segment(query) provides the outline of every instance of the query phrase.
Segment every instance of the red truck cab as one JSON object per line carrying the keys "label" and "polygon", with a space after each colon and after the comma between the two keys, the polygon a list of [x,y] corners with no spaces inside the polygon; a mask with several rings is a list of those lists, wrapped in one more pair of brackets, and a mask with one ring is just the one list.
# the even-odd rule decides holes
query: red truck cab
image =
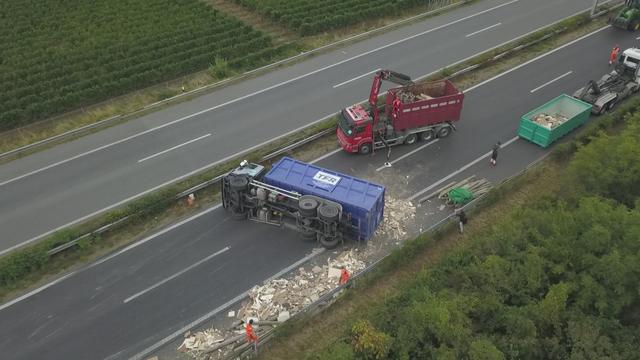
{"label": "red truck cab", "polygon": [[361,105],[353,105],[342,110],[337,129],[337,137],[341,146],[345,151],[355,153],[368,153],[372,151],[371,147],[373,136],[373,116]]}

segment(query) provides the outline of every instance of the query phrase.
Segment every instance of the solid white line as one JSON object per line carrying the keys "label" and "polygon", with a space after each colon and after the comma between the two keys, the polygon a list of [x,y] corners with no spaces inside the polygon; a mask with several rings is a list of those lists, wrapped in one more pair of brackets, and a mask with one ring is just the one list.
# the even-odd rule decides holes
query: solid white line
{"label": "solid white line", "polygon": [[209,133],[207,134],[199,137],[188,141],[157,153],[139,160],[138,159],[138,163],[145,161],[158,156],[187,145],[189,144],[205,138],[212,135]]}
{"label": "solid white line", "polygon": [[495,24],[477,31],[466,35],[467,36],[464,36],[468,38],[480,33],[488,30],[501,25],[500,21],[499,23]]}
{"label": "solid white line", "polygon": [[[491,155],[491,150],[489,152],[481,156],[454,172],[441,179],[415,194],[409,197],[409,201],[413,201],[418,197],[443,183],[444,182],[464,171]],[[516,136],[500,146],[504,148],[514,142],[520,137]]]}
{"label": "solid white line", "polygon": [[333,88],[336,88],[348,83],[356,80],[381,70],[382,69],[376,69],[364,74],[351,79],[335,85],[334,84]]}
{"label": "solid white line", "polygon": [[553,79],[531,90],[530,93],[533,93],[545,87],[546,86],[551,84],[573,73],[573,71],[568,71],[568,72]]}
{"label": "solid white line", "polygon": [[127,303],[156,288],[168,282],[185,273],[215,257],[216,256],[222,254],[230,249],[228,246],[212,254],[201,260],[165,279],[141,291],[125,299],[122,303]]}
{"label": "solid white line", "polygon": [[[423,145],[415,149],[410,152],[399,157],[390,162],[391,165],[425,148],[437,142],[440,139],[435,139],[426,144]],[[389,167],[384,165],[376,169],[376,171],[379,171],[383,169]]]}
{"label": "solid white line", "polygon": [[[236,303],[243,299],[247,296],[250,289],[249,289],[211,311],[164,338],[158,342],[143,350],[137,354],[129,358],[129,360],[140,360],[153,351],[170,342],[187,331],[192,329],[207,320]],[[297,267],[316,256],[323,253],[326,249],[323,248],[319,249],[314,249],[311,254],[308,255],[294,263],[265,280],[265,282],[278,277],[285,273],[286,273]]]}
{"label": "solid white line", "polygon": [[519,1],[520,0],[513,0],[508,2],[459,19],[408,37],[368,51],[352,57],[293,78],[252,93],[245,95],[223,103],[197,112],[164,124],[127,137],[109,144],[104,145],[100,147],[80,154],[19,176],[1,183],[0,186],[13,182],[49,169],[79,158],[124,142],[163,128],[183,121],[202,114],[243,100],[263,93],[317,73],[381,50],[407,41],[412,39],[455,24],[497,9]]}
{"label": "solid white line", "polygon": [[640,37],[636,37],[636,40],[640,40]]}
{"label": "solid white line", "polygon": [[53,286],[69,277],[76,272],[72,272],[51,282],[34,290],[27,293],[0,306],[0,311],[1,311],[17,303],[38,293],[52,286]]}
{"label": "solid white line", "polygon": [[523,63],[516,66],[506,71],[488,79],[473,86],[469,88],[464,91],[465,93],[469,92],[501,77],[519,69],[527,65],[545,57],[563,49],[580,41],[591,36],[611,27],[611,25],[607,25],[603,27],[585,35],[574,40],[549,51]]}

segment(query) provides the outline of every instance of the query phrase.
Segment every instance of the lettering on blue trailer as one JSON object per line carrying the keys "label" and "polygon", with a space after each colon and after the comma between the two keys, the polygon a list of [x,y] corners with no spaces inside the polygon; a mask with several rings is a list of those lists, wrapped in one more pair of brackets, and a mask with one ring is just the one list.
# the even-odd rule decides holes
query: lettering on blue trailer
{"label": "lettering on blue trailer", "polygon": [[[338,184],[341,179],[341,177],[321,171],[319,171],[314,175],[313,179],[317,186],[322,187],[327,187],[322,185],[329,185],[333,188],[334,187]],[[323,184],[319,184],[316,182],[319,182]]]}

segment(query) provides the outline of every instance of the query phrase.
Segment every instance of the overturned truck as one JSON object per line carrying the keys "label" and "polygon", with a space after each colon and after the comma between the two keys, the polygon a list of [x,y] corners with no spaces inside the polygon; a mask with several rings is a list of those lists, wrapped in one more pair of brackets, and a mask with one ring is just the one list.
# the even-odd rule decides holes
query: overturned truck
{"label": "overturned truck", "polygon": [[222,182],[222,204],[235,220],[249,220],[289,228],[299,232],[304,240],[317,241],[323,246],[330,249],[347,240],[368,241],[383,219],[385,190],[383,186],[299,161],[285,156],[274,164],[268,172],[264,166],[243,161],[240,166],[225,176]]}

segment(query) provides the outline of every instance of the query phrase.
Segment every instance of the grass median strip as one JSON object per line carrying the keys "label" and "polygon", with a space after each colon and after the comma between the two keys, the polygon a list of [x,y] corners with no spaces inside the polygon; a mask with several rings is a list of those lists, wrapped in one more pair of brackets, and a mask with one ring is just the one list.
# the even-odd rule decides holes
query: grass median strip
{"label": "grass median strip", "polygon": [[[147,233],[192,214],[196,209],[186,208],[182,202],[177,203],[174,196],[197,184],[224,173],[236,166],[240,159],[235,159],[193,177],[137,200],[124,207],[99,216],[94,219],[55,234],[36,244],[18,250],[0,259],[0,298],[5,299],[16,293],[37,285],[57,274],[91,260],[133,241]],[[505,57],[455,79],[464,88],[491,77],[505,68],[504,62],[517,62],[527,58],[531,58],[547,50],[550,45],[543,42],[529,49],[525,49],[515,55]],[[284,138],[241,157],[257,162],[265,155],[288,144],[326,129],[335,127],[336,119],[332,118],[299,132],[294,137]],[[570,20],[556,25],[547,31],[555,33],[560,29],[565,29],[562,36],[553,39],[557,44],[567,42],[600,25],[599,21],[586,23],[582,20]],[[330,135],[295,151],[293,155],[304,160],[311,160],[336,148],[334,135]],[[78,237],[83,234],[90,233],[110,223],[123,218],[127,218],[104,234],[85,237],[76,247],[51,257],[47,255],[48,251]],[[217,188],[206,188],[197,193],[198,206],[202,207],[217,201]],[[479,64],[490,57],[483,55],[477,60],[459,64],[461,68],[470,64]],[[528,37],[510,46],[515,47],[531,40]],[[536,36],[545,36],[541,33]]]}

